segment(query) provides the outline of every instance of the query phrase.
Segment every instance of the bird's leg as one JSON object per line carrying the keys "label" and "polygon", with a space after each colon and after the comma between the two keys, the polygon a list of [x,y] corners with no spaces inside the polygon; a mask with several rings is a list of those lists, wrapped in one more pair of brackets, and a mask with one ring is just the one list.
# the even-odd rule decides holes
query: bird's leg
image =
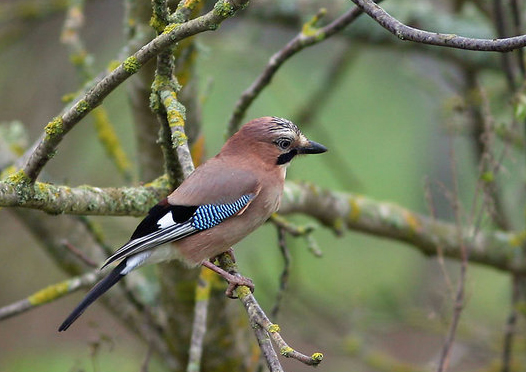
{"label": "bird's leg", "polygon": [[236,260],[233,248],[231,246],[227,251],[223,252],[229,255],[233,263],[236,263]]}
{"label": "bird's leg", "polygon": [[220,267],[209,261],[203,261],[202,265],[210,269],[218,274],[224,278],[228,283],[228,287],[225,293],[229,298],[236,298],[233,292],[239,286],[245,286],[249,288],[252,293],[254,292],[254,285],[251,279],[240,275],[236,273],[230,273],[226,271]]}

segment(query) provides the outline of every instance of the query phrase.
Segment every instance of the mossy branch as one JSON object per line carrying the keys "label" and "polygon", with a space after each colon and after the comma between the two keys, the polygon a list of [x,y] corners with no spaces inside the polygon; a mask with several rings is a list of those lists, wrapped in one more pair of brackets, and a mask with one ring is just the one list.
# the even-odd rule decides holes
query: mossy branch
{"label": "mossy branch", "polygon": [[60,186],[39,182],[32,184],[26,179],[21,171],[12,175],[5,181],[0,183],[0,206],[7,207],[20,207],[36,209],[52,214],[105,215],[140,216],[146,214],[150,208],[171,191],[167,180],[164,176],[146,185],[137,187],[109,188],[101,188],[90,186],[80,186],[76,187]]}
{"label": "mossy branch", "polygon": [[[267,341],[269,338],[274,342],[282,356],[295,359],[307,365],[316,366],[323,360],[323,354],[317,352],[309,356],[295,350],[287,344],[280,334],[280,328],[277,324],[273,324],[269,319],[247,286],[241,286],[236,288],[235,293],[245,308],[250,321],[254,329],[255,335],[261,348],[269,369],[273,372],[283,371],[271,343]],[[237,264],[233,260],[231,254],[224,253],[218,257],[220,266],[223,270],[235,275],[240,275],[237,268]]]}
{"label": "mossy branch", "polygon": [[346,229],[392,239],[410,244],[426,255],[435,256],[439,247],[445,257],[461,259],[461,243],[469,249],[471,261],[513,273],[526,274],[526,264],[523,259],[522,247],[526,238],[526,233],[505,232],[500,230],[490,231],[479,231],[473,239],[473,228],[466,226],[461,228],[462,243],[458,238],[458,227],[454,224],[416,213],[393,203],[381,202],[357,194],[331,191],[309,183],[297,183],[287,182],[279,214],[300,213],[313,217],[340,235]]}
{"label": "mossy branch", "polygon": [[23,169],[30,181],[34,182],[42,169],[47,163],[66,134],[93,109],[101,104],[104,99],[118,86],[135,73],[150,60],[164,50],[174,45],[178,42],[190,36],[207,31],[215,30],[226,19],[234,15],[236,11],[244,7],[249,0],[219,0],[214,8],[204,15],[184,23],[167,26],[165,31],[147,44],[127,59],[99,82],[69,109],[60,116],[60,130],[55,132],[51,135],[43,135],[40,139],[27,159]]}
{"label": "mossy branch", "polygon": [[101,271],[97,269],[86,273],[80,276],[71,278],[55,284],[51,285],[36,292],[24,299],[0,308],[0,320],[6,319],[32,309],[60,298],[84,287],[92,286],[97,280],[101,278]]}
{"label": "mossy branch", "polygon": [[[457,225],[416,213],[395,204],[376,201],[367,197],[351,193],[337,192],[306,183],[287,182],[285,188],[280,210],[280,214],[300,213],[311,216],[340,235],[347,229],[396,240],[410,244],[426,255],[437,255],[437,246],[441,249],[445,257],[457,259],[461,257],[460,243],[457,237]],[[140,187],[118,188],[101,188],[82,186],[74,188],[37,183],[33,186],[27,183],[0,182],[0,206],[9,207],[15,206],[38,209],[54,214],[125,215],[139,216],[146,214],[150,207],[171,191],[164,176],[152,183]],[[470,227],[464,227],[462,231],[463,243],[469,247],[471,261],[513,273],[522,274],[526,273],[526,264],[522,259],[522,246],[526,238],[526,233],[505,232],[500,230],[490,231],[480,231],[473,241]]]}

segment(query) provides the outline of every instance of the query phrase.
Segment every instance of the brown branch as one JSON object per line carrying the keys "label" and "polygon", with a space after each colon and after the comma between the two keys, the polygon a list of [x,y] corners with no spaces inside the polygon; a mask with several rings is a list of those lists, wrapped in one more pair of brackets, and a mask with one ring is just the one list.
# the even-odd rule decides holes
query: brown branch
{"label": "brown branch", "polygon": [[68,249],[70,251],[88,266],[95,268],[99,266],[95,261],[90,258],[83,252],[74,245],[69,242],[68,240],[64,240],[63,243],[64,247]]}
{"label": "brown branch", "polygon": [[390,15],[382,8],[370,0],[352,0],[356,5],[387,30],[402,40],[407,40],[425,44],[468,50],[483,51],[508,52],[526,46],[526,35],[499,39],[481,39],[464,37],[453,34],[445,34],[420,30],[406,25],[402,23]]}

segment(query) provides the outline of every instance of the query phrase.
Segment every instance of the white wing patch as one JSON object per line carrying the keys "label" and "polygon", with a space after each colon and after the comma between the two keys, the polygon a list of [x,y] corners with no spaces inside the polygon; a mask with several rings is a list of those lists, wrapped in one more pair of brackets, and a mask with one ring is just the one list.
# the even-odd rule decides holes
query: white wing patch
{"label": "white wing patch", "polygon": [[160,229],[164,229],[169,227],[175,225],[175,223],[172,217],[172,214],[170,210],[168,213],[164,215],[161,219],[158,220],[157,224]]}

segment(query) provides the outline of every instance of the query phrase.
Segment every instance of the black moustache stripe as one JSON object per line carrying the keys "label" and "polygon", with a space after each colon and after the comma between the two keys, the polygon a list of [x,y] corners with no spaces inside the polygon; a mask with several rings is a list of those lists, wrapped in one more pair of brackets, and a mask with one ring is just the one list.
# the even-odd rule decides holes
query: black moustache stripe
{"label": "black moustache stripe", "polygon": [[292,150],[286,153],[280,155],[277,160],[277,165],[282,165],[287,163],[291,161],[295,155],[296,156],[298,153],[299,152],[295,149]]}

